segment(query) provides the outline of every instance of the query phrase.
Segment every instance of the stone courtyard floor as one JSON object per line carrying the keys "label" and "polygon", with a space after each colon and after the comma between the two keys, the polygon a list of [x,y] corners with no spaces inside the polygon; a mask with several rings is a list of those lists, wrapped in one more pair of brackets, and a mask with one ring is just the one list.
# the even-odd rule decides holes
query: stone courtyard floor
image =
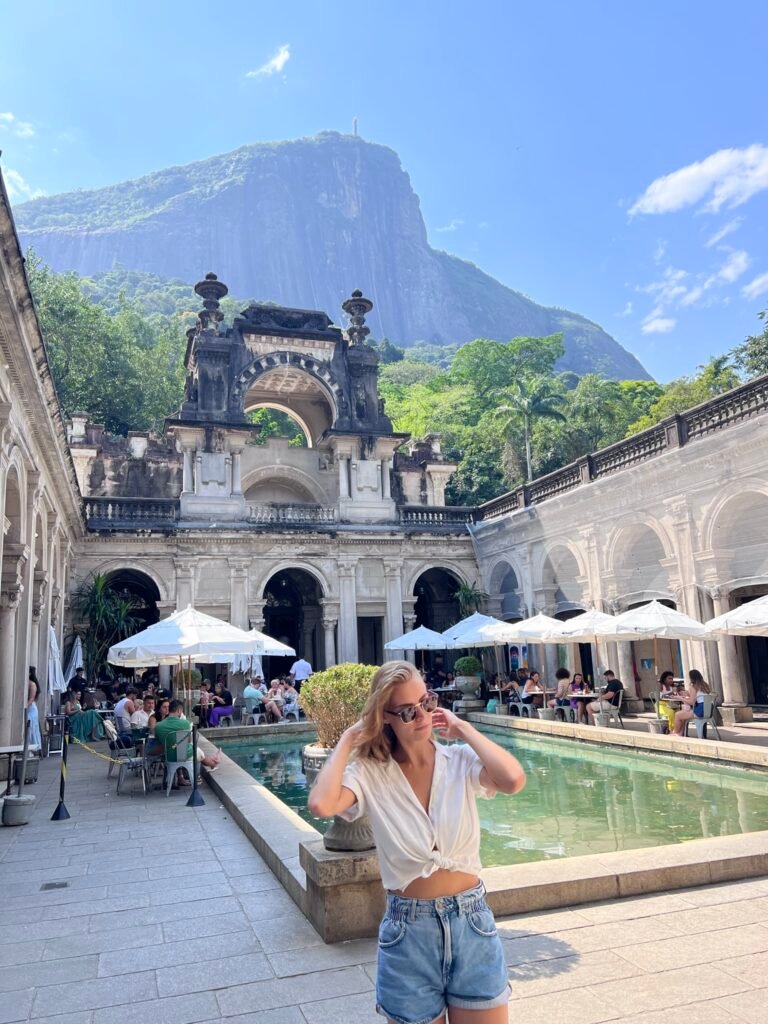
{"label": "stone courtyard floor", "polygon": [[[37,814],[28,827],[0,829],[0,1024],[32,1019],[41,1024],[187,1024],[222,1021],[233,1024],[353,1024],[383,1020],[373,1010],[374,940],[325,947],[207,787],[205,808],[186,809],[186,793],[115,796],[114,780],[106,781],[106,763],[73,748],[66,802],[72,820],[50,822],[58,791],[58,757],[42,762],[40,781],[27,790],[37,796]],[[629,1024],[667,1024],[671,1016],[692,1024],[768,1024],[768,878],[499,920],[514,989],[509,1021],[586,1024],[617,1020]]]}

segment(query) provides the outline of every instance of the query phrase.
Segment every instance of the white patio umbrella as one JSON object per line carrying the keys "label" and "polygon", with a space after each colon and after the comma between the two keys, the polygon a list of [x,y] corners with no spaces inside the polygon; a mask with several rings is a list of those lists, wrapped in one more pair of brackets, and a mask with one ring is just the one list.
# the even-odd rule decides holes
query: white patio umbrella
{"label": "white patio umbrella", "polygon": [[[502,627],[508,624],[496,618],[476,612],[443,631],[442,635],[445,640],[452,641],[457,640],[467,634],[471,634],[477,631],[481,626],[497,626]],[[474,644],[467,645],[457,643],[449,645],[453,648],[467,646],[477,646]]]}
{"label": "white patio umbrella", "polygon": [[414,651],[419,650],[446,650],[446,640],[445,636],[424,626],[420,626],[384,644],[384,650]]}
{"label": "white patio umbrella", "polygon": [[[263,656],[295,656],[295,649],[253,628],[247,635],[262,643],[262,649],[259,653]],[[252,677],[254,673],[263,677],[263,671],[260,656],[240,654],[228,662],[229,671],[233,673],[240,672],[249,673]]]}
{"label": "white patio umbrella", "polygon": [[616,617],[614,640],[625,641],[653,639],[654,669],[658,677],[658,660],[657,643],[658,639],[679,640],[705,640],[710,638],[704,625],[691,617],[654,600],[637,608],[632,609]]}
{"label": "white patio umbrella", "polygon": [[596,661],[595,672],[599,668],[600,660],[600,639],[607,640],[614,638],[616,630],[616,617],[593,608],[566,621],[557,620],[559,625],[550,633],[545,635],[543,643],[594,643],[596,650]]}
{"label": "white patio umbrella", "polygon": [[768,636],[768,594],[746,603],[738,608],[728,611],[717,617],[710,620],[704,625],[709,637],[713,638],[730,635],[737,636]]}
{"label": "white patio umbrella", "polygon": [[48,669],[48,687],[50,693],[63,692],[67,690],[67,683],[62,672],[61,659],[56,633],[53,627],[49,625],[49,646]]}
{"label": "white patio umbrella", "polygon": [[239,654],[261,654],[265,650],[261,634],[254,636],[224,621],[200,612],[189,606],[112,646],[108,653],[108,662],[126,667],[145,667],[148,663],[153,665],[175,663],[181,658],[224,662]]}
{"label": "white patio umbrella", "polygon": [[67,684],[74,676],[77,668],[83,666],[83,650],[81,637],[76,635],[70,654],[64,678]]}
{"label": "white patio umbrella", "polygon": [[563,624],[558,619],[539,613],[531,617],[514,623],[504,623],[505,633],[510,639],[504,642],[524,641],[539,643],[547,642],[546,637],[557,630]]}

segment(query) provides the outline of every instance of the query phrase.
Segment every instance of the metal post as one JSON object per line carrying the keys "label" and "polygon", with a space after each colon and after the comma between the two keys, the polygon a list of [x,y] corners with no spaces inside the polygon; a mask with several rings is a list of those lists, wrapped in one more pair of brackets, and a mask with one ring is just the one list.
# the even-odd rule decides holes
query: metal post
{"label": "metal post", "polygon": [[192,790],[188,800],[186,806],[191,807],[199,807],[205,805],[205,801],[197,787],[197,775],[198,771],[197,750],[197,726],[193,724],[192,731],[193,754]]}
{"label": "metal post", "polygon": [[51,818],[52,821],[58,821],[70,819],[70,815],[64,803],[65,789],[67,774],[67,759],[69,740],[69,722],[66,718],[63,726],[62,747],[62,754],[60,778],[60,783],[59,802]]}
{"label": "metal post", "polygon": [[26,769],[28,760],[29,742],[29,722],[26,715],[26,709],[25,707],[24,724],[24,737],[20,776],[18,786],[18,797],[22,797],[26,779]]}

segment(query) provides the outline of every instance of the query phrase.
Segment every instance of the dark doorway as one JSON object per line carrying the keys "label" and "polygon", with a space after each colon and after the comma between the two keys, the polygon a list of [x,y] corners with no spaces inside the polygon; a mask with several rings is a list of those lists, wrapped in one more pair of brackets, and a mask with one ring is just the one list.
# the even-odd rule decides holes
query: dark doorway
{"label": "dark doorway", "polygon": [[358,617],[357,622],[358,646],[358,660],[361,664],[374,665],[381,665],[383,661],[383,617]]}
{"label": "dark doorway", "polygon": [[768,705],[768,640],[764,637],[746,637],[746,644],[753,691],[753,703],[761,705]]}
{"label": "dark doorway", "polygon": [[451,571],[440,568],[433,568],[422,574],[417,580],[414,587],[416,623],[416,627],[423,625],[437,632],[442,632],[460,620],[459,604],[454,595],[461,583]]}
{"label": "dark doorway", "polygon": [[160,617],[157,603],[160,599],[160,594],[157,586],[151,578],[138,570],[128,569],[120,569],[108,574],[108,583],[110,589],[133,601],[134,605],[132,616],[138,620],[139,624],[136,633],[157,622]]}
{"label": "dark doorway", "polygon": [[[321,600],[322,592],[317,580],[305,570],[291,568],[279,572],[270,579],[264,590],[266,604],[264,609],[265,631],[268,635],[294,648],[298,657],[304,657],[316,668],[320,639]],[[267,680],[288,672],[295,657],[264,657],[264,672]]]}

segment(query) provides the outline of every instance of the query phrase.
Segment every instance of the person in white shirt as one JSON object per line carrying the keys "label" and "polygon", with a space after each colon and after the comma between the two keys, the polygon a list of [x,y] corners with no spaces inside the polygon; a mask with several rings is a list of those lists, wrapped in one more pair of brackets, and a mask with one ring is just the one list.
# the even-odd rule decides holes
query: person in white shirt
{"label": "person in white shirt", "polygon": [[145,696],[142,701],[142,705],[130,715],[130,723],[131,729],[148,729],[149,719],[154,712],[155,708],[155,698],[151,696]]}
{"label": "person in white shirt", "polygon": [[126,691],[125,696],[117,702],[114,708],[114,713],[119,735],[130,738],[131,732],[131,726],[130,717],[138,709],[138,703],[135,699],[138,695],[138,691],[133,687],[129,687]]}
{"label": "person in white shirt", "polygon": [[[506,1024],[509,989],[504,953],[479,875],[480,826],[475,798],[520,791],[525,783],[525,773],[516,758],[438,704],[437,695],[429,691],[415,667],[407,662],[388,662],[375,672],[361,720],[345,732],[318,776],[308,798],[309,811],[317,817],[341,816],[352,821],[367,813],[374,833],[383,884],[387,891],[387,908],[379,932],[376,991],[378,1011],[393,1021],[443,1020],[447,1009],[458,1020],[489,1024]],[[444,739],[464,742],[448,745],[434,742],[433,729]]]}
{"label": "person in white shirt", "polygon": [[311,665],[305,658],[300,658],[291,666],[290,673],[293,683],[298,693],[301,689],[301,684],[313,674],[313,670]]}

